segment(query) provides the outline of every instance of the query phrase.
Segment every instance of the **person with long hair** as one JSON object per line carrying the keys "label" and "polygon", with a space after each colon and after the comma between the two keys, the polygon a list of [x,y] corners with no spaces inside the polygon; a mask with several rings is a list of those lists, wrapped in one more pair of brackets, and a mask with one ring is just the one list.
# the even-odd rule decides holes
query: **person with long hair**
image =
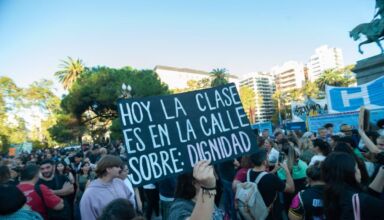
{"label": "person with long hair", "polygon": [[223,220],[224,213],[216,208],[214,202],[216,191],[216,178],[214,174],[214,170],[209,161],[203,161],[198,162],[193,169],[193,173],[187,173],[181,174],[178,178],[175,193],[175,200],[170,209],[168,219],[177,220],[183,220],[187,219],[192,220],[206,220],[204,219]]}
{"label": "person with long hair", "polygon": [[90,163],[88,162],[81,163],[81,164],[79,172],[76,177],[76,185],[77,187],[75,199],[75,219],[81,219],[80,210],[80,202],[84,192],[86,188],[90,183],[90,182],[96,178],[96,177],[95,173],[91,171]]}
{"label": "person with long hair", "polygon": [[62,175],[66,176],[69,180],[71,184],[73,184],[75,183],[75,179],[73,175],[70,171],[70,169],[68,165],[63,161],[58,161],[56,164],[56,172],[58,175]]}
{"label": "person with long hair", "polygon": [[296,194],[292,201],[289,211],[288,216],[290,220],[315,219],[321,220],[326,218],[324,217],[323,202],[323,192],[325,183],[322,181],[321,174],[321,162],[316,161],[314,165],[309,166],[306,172],[307,176],[307,180],[309,187],[303,190]]}
{"label": "person with long hair", "polygon": [[331,136],[330,137],[328,142],[330,145],[332,150],[334,149],[340,138],[341,137],[337,135],[333,135]]}
{"label": "person with long hair", "polygon": [[339,143],[338,142],[334,149],[334,152],[343,152],[348,154],[352,156],[355,160],[360,173],[361,179],[361,185],[363,186],[367,186],[369,183],[369,176],[367,171],[366,166],[363,160],[356,155],[352,149],[349,144],[342,142]]}
{"label": "person with long hair", "polygon": [[316,155],[312,157],[310,162],[309,165],[313,165],[316,161],[320,161],[320,162],[324,160],[329,153],[331,152],[331,148],[329,144],[325,141],[321,139],[317,139],[313,141],[313,144]]}
{"label": "person with long hair", "polygon": [[[286,156],[283,161],[287,164],[288,170],[290,173],[294,182],[295,188],[295,192],[285,192],[283,197],[285,210],[288,211],[290,203],[296,193],[305,188],[306,182],[306,172],[308,165],[303,161],[299,159],[299,154],[294,146],[292,142],[288,142],[288,143],[283,145],[282,154]],[[287,171],[284,169],[279,169],[277,172],[278,177],[283,181],[287,181]]]}
{"label": "person with long hair", "polygon": [[[347,153],[335,152],[329,155],[323,162],[322,167],[322,178],[326,184],[324,190],[324,204],[326,219],[330,220],[343,219],[383,219],[384,201],[369,194],[362,191],[360,184],[361,176],[355,159]],[[382,168],[370,186],[370,191],[372,194],[379,193],[383,190],[383,181],[380,186],[379,182],[384,180],[384,169]]]}
{"label": "person with long hair", "polygon": [[313,133],[309,132],[305,132],[303,136],[299,139],[299,143],[300,159],[309,164],[311,159],[315,154],[315,152],[313,148],[313,142],[311,142],[315,139],[311,138],[313,135]]}
{"label": "person with long hair", "polygon": [[66,197],[68,202],[71,215],[72,219],[74,218],[74,212],[75,208],[74,204],[75,200],[75,193],[77,189],[75,183],[75,179],[70,169],[69,165],[65,162],[61,160],[56,163],[56,172],[58,175],[62,175],[65,176],[74,187],[74,192]]}
{"label": "person with long hair", "polygon": [[276,144],[270,139],[263,139],[261,142],[262,145],[259,147],[266,149],[267,151],[267,156],[269,165],[268,168],[270,171],[274,170],[275,173],[277,171],[275,170],[274,169],[277,166],[275,166],[278,161],[280,152],[279,151],[277,148]]}

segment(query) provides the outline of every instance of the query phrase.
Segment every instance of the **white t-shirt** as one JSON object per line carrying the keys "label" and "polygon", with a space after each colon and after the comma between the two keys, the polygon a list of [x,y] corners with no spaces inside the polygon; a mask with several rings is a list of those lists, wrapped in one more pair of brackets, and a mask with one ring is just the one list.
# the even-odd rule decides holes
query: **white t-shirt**
{"label": "white t-shirt", "polygon": [[147,184],[142,186],[144,187],[142,188],[147,189],[156,189],[156,186],[153,184]]}
{"label": "white t-shirt", "polygon": [[320,161],[320,162],[324,161],[326,157],[322,155],[316,155],[312,157],[311,160],[309,164],[309,166],[314,165],[316,161]]}
{"label": "white t-shirt", "polygon": [[127,177],[124,181],[124,183],[128,188],[130,192],[132,192],[130,197],[129,200],[132,201],[136,201],[135,194],[135,190],[134,192],[133,186],[131,182]]}
{"label": "white t-shirt", "polygon": [[270,152],[268,157],[268,161],[272,164],[274,164],[278,162],[279,156],[279,151],[278,151],[274,148],[272,148]]}

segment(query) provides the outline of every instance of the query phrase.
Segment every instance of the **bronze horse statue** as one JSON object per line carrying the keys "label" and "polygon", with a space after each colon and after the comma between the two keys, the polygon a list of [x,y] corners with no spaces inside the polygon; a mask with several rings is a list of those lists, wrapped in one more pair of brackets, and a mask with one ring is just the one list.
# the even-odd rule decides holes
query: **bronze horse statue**
{"label": "bronze horse statue", "polygon": [[359,43],[358,47],[358,51],[362,54],[363,54],[363,52],[361,48],[362,45],[374,42],[378,45],[381,50],[382,55],[384,52],[384,50],[380,42],[380,41],[384,39],[384,19],[374,19],[372,22],[368,23],[364,23],[360,24],[350,31],[350,36],[354,41],[359,40],[361,35],[365,35],[367,39],[367,40],[360,43]]}

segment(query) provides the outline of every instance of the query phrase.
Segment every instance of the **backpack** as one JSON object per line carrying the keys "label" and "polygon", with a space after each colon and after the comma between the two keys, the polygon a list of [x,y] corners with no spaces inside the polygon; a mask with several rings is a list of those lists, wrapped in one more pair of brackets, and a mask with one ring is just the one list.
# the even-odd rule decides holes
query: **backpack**
{"label": "backpack", "polygon": [[[258,183],[260,182],[261,178],[268,174],[267,172],[263,172],[259,174],[254,183],[250,181],[250,174],[251,170],[248,169],[246,182],[240,183],[236,186],[236,194],[235,198],[238,205],[239,211],[244,220],[263,220],[267,218],[269,214],[270,207],[267,207],[258,189]],[[272,206],[273,202],[271,205]]]}
{"label": "backpack", "polygon": [[[34,188],[36,192],[41,199],[44,207],[47,213],[48,217],[49,220],[67,220],[71,218],[71,215],[69,205],[65,199],[63,199],[64,205],[63,209],[61,210],[56,210],[48,208],[45,202],[44,197],[41,190],[40,185],[41,184],[35,184],[35,186]],[[56,177],[56,176],[54,177],[57,185],[58,185],[58,181]]]}

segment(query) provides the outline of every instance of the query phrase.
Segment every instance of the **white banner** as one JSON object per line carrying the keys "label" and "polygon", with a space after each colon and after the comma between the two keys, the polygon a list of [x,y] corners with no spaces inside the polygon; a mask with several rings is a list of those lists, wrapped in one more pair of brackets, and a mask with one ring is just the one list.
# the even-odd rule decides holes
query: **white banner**
{"label": "white banner", "polygon": [[294,122],[305,122],[308,116],[313,116],[327,114],[327,104],[325,99],[307,99],[307,100],[300,102],[294,102],[294,100],[291,104],[292,120]]}
{"label": "white banner", "polygon": [[360,107],[364,105],[367,109],[373,109],[384,108],[384,76],[368,83],[355,87],[340,87],[326,86],[326,94],[328,106],[329,113],[337,113],[355,111],[359,110]]}

